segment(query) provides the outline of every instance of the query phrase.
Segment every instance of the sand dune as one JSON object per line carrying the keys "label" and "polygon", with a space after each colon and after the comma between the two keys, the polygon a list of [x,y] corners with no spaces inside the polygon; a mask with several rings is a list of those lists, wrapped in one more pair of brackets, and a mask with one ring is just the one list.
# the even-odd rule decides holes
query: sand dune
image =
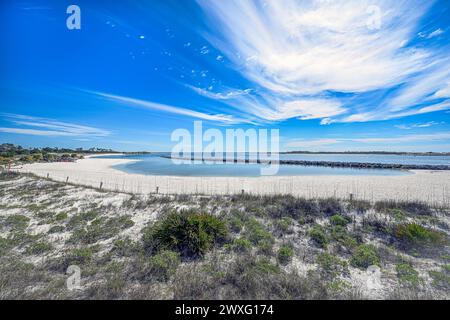
{"label": "sand dune", "polygon": [[415,170],[412,175],[388,176],[294,176],[290,177],[282,176],[248,177],[189,177],[155,176],[126,173],[111,167],[117,165],[137,160],[93,158],[88,157],[75,163],[38,163],[21,166],[18,171],[32,173],[42,177],[48,176],[52,179],[59,181],[66,181],[67,177],[69,182],[87,186],[100,187],[100,183],[104,189],[137,193],[153,193],[158,189],[158,193],[183,194],[228,194],[244,192],[259,194],[291,194],[308,198],[315,197],[328,197],[332,196],[347,198],[352,193],[355,198],[369,200],[417,200],[435,204],[450,205],[450,171]]}

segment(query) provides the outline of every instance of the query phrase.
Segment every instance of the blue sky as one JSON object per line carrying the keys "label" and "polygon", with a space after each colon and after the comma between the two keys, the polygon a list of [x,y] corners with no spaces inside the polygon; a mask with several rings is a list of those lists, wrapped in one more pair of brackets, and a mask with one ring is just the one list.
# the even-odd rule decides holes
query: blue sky
{"label": "blue sky", "polygon": [[[135,150],[170,151],[174,143],[170,141],[170,133],[177,128],[192,129],[194,120],[203,120],[204,128],[276,128],[280,130],[281,150],[332,150],[450,151],[450,1],[444,1],[208,1],[80,1],[9,0],[0,3],[0,141],[28,146],[102,147],[128,151]],[[81,30],[70,30],[66,28],[67,6],[77,4],[81,10]]]}

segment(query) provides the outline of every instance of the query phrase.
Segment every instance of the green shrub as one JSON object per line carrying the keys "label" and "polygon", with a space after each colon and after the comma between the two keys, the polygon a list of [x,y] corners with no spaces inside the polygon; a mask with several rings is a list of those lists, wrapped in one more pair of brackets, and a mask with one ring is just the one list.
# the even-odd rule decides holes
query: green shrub
{"label": "green shrub", "polygon": [[267,231],[263,225],[254,218],[252,216],[245,224],[245,234],[246,236],[253,244],[258,245],[261,243],[273,243],[274,241],[272,234]]}
{"label": "green shrub", "polygon": [[417,271],[413,268],[411,264],[407,263],[400,263],[396,265],[396,268],[397,276],[401,283],[408,285],[414,286],[415,287],[419,285],[422,281]]}
{"label": "green shrub", "polygon": [[247,239],[243,238],[237,238],[235,239],[234,239],[231,245],[232,250],[236,252],[248,252],[250,251],[252,246],[251,242]]}
{"label": "green shrub", "polygon": [[268,239],[260,241],[259,241],[257,245],[258,251],[259,253],[269,256],[273,254],[273,239]]}
{"label": "green shrub", "polygon": [[166,281],[175,273],[180,263],[180,256],[178,252],[167,250],[163,250],[150,258],[150,266],[152,274],[159,280]]}
{"label": "green shrub", "polygon": [[45,252],[52,250],[53,246],[50,243],[42,241],[38,241],[40,242],[33,243],[26,249],[26,253],[35,255],[44,253]]}
{"label": "green shrub", "polygon": [[340,215],[337,214],[330,217],[330,223],[335,226],[341,226],[345,227],[349,222],[346,218]]}
{"label": "green shrub", "polygon": [[67,219],[68,215],[66,212],[60,212],[62,213],[58,213],[55,217],[55,220],[58,221],[64,220]]}
{"label": "green shrub", "polygon": [[62,263],[57,266],[61,271],[65,272],[70,265],[81,265],[89,263],[92,259],[94,254],[98,251],[98,246],[91,246],[89,247],[84,247],[76,248],[72,250],[64,255]]}
{"label": "green shrub", "polygon": [[0,237],[0,257],[6,254],[13,246],[13,244],[11,240],[6,238]]}
{"label": "green shrub", "polygon": [[319,199],[318,202],[319,210],[327,216],[330,216],[337,213],[341,213],[345,211],[340,200],[333,198],[328,198],[326,199]]}
{"label": "green shrub", "polygon": [[446,235],[439,231],[434,230],[426,228],[419,224],[415,223],[402,223],[404,224],[399,224],[393,227],[392,233],[396,240],[400,242],[400,245],[407,248],[416,247],[421,247],[421,248],[429,246],[430,248],[435,249],[439,246],[445,245],[447,241]]}
{"label": "green shrub", "polygon": [[5,221],[5,225],[9,227],[13,230],[23,230],[27,228],[29,224],[30,220],[31,219],[23,215],[18,214],[14,214],[7,217]]}
{"label": "green shrub", "polygon": [[372,265],[380,265],[380,259],[377,250],[373,245],[365,244],[361,244],[356,250],[352,257],[350,262],[352,266],[357,267],[363,269],[365,269]]}
{"label": "green shrub", "polygon": [[283,245],[278,250],[278,261],[282,264],[286,264],[290,262],[291,261],[294,254],[293,250],[291,246]]}
{"label": "green shrub", "polygon": [[318,247],[326,248],[329,242],[329,238],[322,227],[319,225],[314,225],[311,229],[309,233],[309,235],[316,245],[320,246]]}
{"label": "green shrub", "polygon": [[72,243],[92,244],[101,240],[108,239],[116,235],[121,231],[134,225],[134,222],[126,215],[123,216],[115,217],[107,219],[103,217],[93,220],[90,225],[84,228],[77,229],[73,232],[69,242]]}
{"label": "green shrub", "polygon": [[334,241],[336,241],[347,249],[350,250],[356,247],[357,245],[357,240],[350,235],[349,234],[346,228],[340,225],[334,225],[329,228],[329,229],[331,237]]}
{"label": "green shrub", "polygon": [[329,280],[332,280],[337,277],[343,275],[348,274],[349,270],[348,269],[348,265],[346,261],[342,260],[338,257],[330,254],[326,252],[322,252],[324,253],[319,254],[316,260],[320,274],[325,278]]}
{"label": "green shrub", "polygon": [[65,229],[65,227],[60,225],[54,225],[56,226],[52,226],[49,230],[48,233],[56,233],[63,232]]}
{"label": "green shrub", "polygon": [[450,290],[450,264],[445,264],[447,265],[443,265],[440,271],[430,271],[429,274],[433,280],[433,285],[438,288],[446,291]]}
{"label": "green shrub", "polygon": [[113,242],[113,246],[112,251],[118,255],[120,256],[129,257],[141,251],[141,246],[130,238],[126,237],[127,238],[121,238],[117,239]]}
{"label": "green shrub", "polygon": [[145,228],[143,235],[143,241],[145,249],[149,252],[161,250],[171,250],[176,251],[187,257],[194,257],[203,255],[217,243],[223,242],[228,235],[228,231],[225,223],[216,217],[211,215],[189,211],[180,213],[172,212],[167,215],[150,227]]}
{"label": "green shrub", "polygon": [[427,216],[434,214],[431,208],[428,204],[420,202],[408,201],[380,201],[375,203],[375,209],[379,212],[384,212],[388,213],[397,212],[394,210],[400,210],[408,213],[411,215],[429,215]]}
{"label": "green shrub", "polygon": [[228,224],[232,232],[238,233],[242,230],[244,226],[244,222],[238,217],[230,217],[228,220]]}
{"label": "green shrub", "polygon": [[274,226],[276,229],[278,231],[282,233],[288,233],[292,224],[292,219],[288,217],[283,217],[283,218],[274,222]]}
{"label": "green shrub", "polygon": [[403,210],[397,209],[393,209],[388,212],[393,216],[395,220],[399,222],[407,220],[406,219],[406,215]]}

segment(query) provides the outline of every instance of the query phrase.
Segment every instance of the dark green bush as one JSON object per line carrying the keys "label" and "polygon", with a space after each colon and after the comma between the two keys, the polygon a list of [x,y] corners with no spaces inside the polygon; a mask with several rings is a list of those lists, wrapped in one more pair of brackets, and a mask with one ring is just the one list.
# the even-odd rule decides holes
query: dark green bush
{"label": "dark green bush", "polygon": [[433,285],[438,288],[444,290],[448,292],[450,289],[450,264],[445,264],[447,265],[443,265],[440,271],[434,270],[429,272],[430,275],[433,280]]}
{"label": "dark green bush", "polygon": [[48,233],[56,233],[63,232],[65,229],[65,227],[61,225],[54,225],[56,226],[52,226],[49,230]]}
{"label": "dark green bush", "polygon": [[322,248],[326,248],[329,242],[329,238],[325,232],[325,230],[319,225],[314,225],[311,229],[309,233],[309,235],[316,245],[317,245]]}
{"label": "dark green bush", "polygon": [[397,267],[396,268],[397,276],[401,283],[411,286],[417,287],[421,282],[422,284],[422,280],[419,276],[419,273],[415,270],[411,264],[407,263],[400,263],[395,266]]}
{"label": "dark green bush", "polygon": [[428,204],[420,202],[408,201],[379,201],[375,203],[375,209],[379,212],[384,212],[389,213],[394,211],[392,210],[401,210],[406,212],[412,215],[429,215],[427,216],[434,214],[431,208]]}
{"label": "dark green bush", "polygon": [[338,213],[342,213],[345,211],[340,200],[333,198],[328,198],[326,199],[319,199],[318,201],[319,211],[327,216],[330,216]]}
{"label": "dark green bush", "polygon": [[406,223],[395,225],[392,229],[392,234],[402,247],[409,249],[414,248],[418,249],[428,247],[432,249],[436,249],[441,246],[445,245],[448,241],[446,235],[439,231],[433,230],[425,227],[419,224],[412,222],[414,223]]}
{"label": "dark green bush", "polygon": [[58,221],[64,220],[67,219],[68,215],[66,212],[60,212],[62,213],[58,213],[55,217],[55,220]]}
{"label": "dark green bush", "polygon": [[171,250],[176,251],[185,257],[194,257],[201,256],[214,246],[217,243],[223,242],[228,235],[227,225],[216,216],[188,211],[179,213],[175,212],[170,213],[149,227],[145,228],[143,235],[144,248],[149,252],[164,250]]}
{"label": "dark green bush", "polygon": [[13,243],[11,239],[0,237],[0,257],[7,253],[13,246]]}
{"label": "dark green bush", "polygon": [[337,242],[348,250],[350,250],[356,247],[358,243],[356,239],[350,235],[345,227],[340,225],[332,225],[329,229],[329,234],[330,232],[331,239]]}
{"label": "dark green bush", "polygon": [[288,217],[283,217],[282,219],[274,221],[274,226],[276,230],[284,234],[289,232],[292,225],[292,219]]}
{"label": "dark green bush", "polygon": [[261,243],[273,243],[274,239],[271,233],[269,233],[261,223],[253,217],[252,216],[245,224],[245,234],[246,236],[253,244],[258,245]]}
{"label": "dark green bush", "polygon": [[282,264],[286,264],[290,262],[291,261],[294,254],[293,250],[291,246],[283,245],[278,250],[278,261]]}
{"label": "dark green bush", "polygon": [[341,215],[340,215],[337,214],[330,217],[330,223],[335,226],[341,226],[345,227],[349,222],[349,220]]}
{"label": "dark green bush", "polygon": [[322,277],[328,280],[332,280],[337,277],[343,275],[348,274],[349,270],[348,269],[348,265],[346,261],[342,260],[338,257],[330,254],[328,252],[324,252],[319,254],[316,260],[318,267],[320,273]]}
{"label": "dark green bush", "polygon": [[234,239],[231,245],[231,249],[236,252],[248,252],[250,251],[252,246],[251,242],[247,239],[243,238],[237,238],[235,239]]}
{"label": "dark green bush", "polygon": [[41,254],[48,251],[52,250],[53,246],[50,243],[42,241],[40,241],[38,242],[33,243],[26,249],[26,253],[29,254],[35,254],[33,255]]}
{"label": "dark green bush", "polygon": [[380,266],[380,260],[376,247],[372,245],[366,244],[361,244],[356,250],[352,257],[350,261],[351,265],[358,268],[365,269],[372,265],[376,265]]}
{"label": "dark green bush", "polygon": [[30,220],[31,219],[26,216],[18,214],[13,214],[15,215],[9,215],[6,219],[4,224],[14,230],[23,230],[27,228]]}

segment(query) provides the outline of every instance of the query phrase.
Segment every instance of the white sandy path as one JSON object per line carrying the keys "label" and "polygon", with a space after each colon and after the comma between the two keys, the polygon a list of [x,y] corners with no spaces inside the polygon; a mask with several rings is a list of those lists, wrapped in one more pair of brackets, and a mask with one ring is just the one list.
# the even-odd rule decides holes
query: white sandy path
{"label": "white sandy path", "polygon": [[348,197],[351,192],[356,198],[370,200],[418,200],[435,204],[450,205],[450,171],[439,171],[419,170],[410,175],[388,176],[296,176],[289,177],[281,176],[250,177],[246,178],[234,177],[190,177],[154,176],[126,173],[111,167],[115,165],[131,162],[137,160],[93,158],[88,158],[76,162],[40,163],[25,165],[18,170],[22,172],[29,172],[45,178],[48,174],[51,179],[64,182],[69,176],[69,182],[87,186],[99,187],[102,181],[104,189],[137,193],[153,193],[158,186],[160,193],[181,194],[229,194],[238,193],[242,191],[257,194],[291,194],[309,198],[314,197]]}

